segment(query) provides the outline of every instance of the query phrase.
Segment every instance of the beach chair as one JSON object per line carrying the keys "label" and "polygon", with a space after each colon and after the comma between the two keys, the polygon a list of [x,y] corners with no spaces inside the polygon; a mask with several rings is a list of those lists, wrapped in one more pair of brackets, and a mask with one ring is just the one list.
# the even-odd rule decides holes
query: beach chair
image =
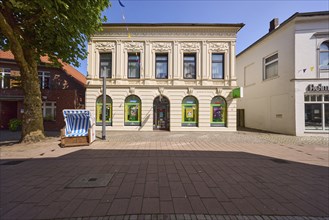
{"label": "beach chair", "polygon": [[86,110],[63,110],[64,120],[66,125],[61,131],[61,147],[78,146],[89,145],[96,139],[95,130],[95,120],[93,116],[90,111]]}

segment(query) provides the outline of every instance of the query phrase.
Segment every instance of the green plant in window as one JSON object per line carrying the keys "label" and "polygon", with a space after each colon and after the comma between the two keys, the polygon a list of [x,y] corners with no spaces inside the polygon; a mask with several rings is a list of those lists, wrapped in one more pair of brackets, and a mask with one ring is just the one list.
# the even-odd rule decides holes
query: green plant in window
{"label": "green plant in window", "polygon": [[19,119],[13,118],[15,119],[12,119],[10,120],[8,126],[9,124],[9,130],[15,132],[13,131],[17,131],[20,127],[21,129],[22,121]]}
{"label": "green plant in window", "polygon": [[54,121],[54,116],[50,115],[46,115],[44,118],[44,121]]}

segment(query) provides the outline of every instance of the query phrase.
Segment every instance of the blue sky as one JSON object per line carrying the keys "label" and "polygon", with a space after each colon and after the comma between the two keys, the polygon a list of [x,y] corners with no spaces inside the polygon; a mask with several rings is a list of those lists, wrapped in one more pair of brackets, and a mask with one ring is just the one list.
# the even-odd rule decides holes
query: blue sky
{"label": "blue sky", "polygon": [[[118,0],[111,0],[112,6],[104,11],[104,14],[108,19],[107,23],[124,23],[122,17],[123,13],[127,23],[243,23],[246,25],[238,32],[237,43],[237,54],[268,32],[269,22],[274,18],[279,18],[280,24],[296,12],[328,11],[329,7],[328,0],[286,0],[266,1],[254,0],[256,1],[240,0],[233,0],[229,1],[217,0],[120,0],[125,6],[124,8],[119,5]],[[86,75],[87,71],[87,60],[80,60],[81,65],[78,69],[82,73]]]}

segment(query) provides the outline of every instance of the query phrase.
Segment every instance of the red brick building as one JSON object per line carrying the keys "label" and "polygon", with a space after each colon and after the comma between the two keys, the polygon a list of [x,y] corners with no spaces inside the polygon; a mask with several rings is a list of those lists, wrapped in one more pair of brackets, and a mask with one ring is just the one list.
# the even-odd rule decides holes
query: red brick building
{"label": "red brick building", "polygon": [[[38,68],[42,98],[42,109],[44,120],[44,126],[45,130],[52,131],[60,130],[65,124],[62,112],[63,109],[71,109],[84,108],[85,98],[86,77],[71,66],[64,63],[62,68],[50,67],[49,62],[45,56],[41,58],[42,63]],[[21,119],[24,112],[23,102],[24,96],[21,88],[19,68],[14,58],[13,54],[9,51],[4,52],[0,50],[0,129],[7,129],[8,127],[9,120],[15,118]]]}

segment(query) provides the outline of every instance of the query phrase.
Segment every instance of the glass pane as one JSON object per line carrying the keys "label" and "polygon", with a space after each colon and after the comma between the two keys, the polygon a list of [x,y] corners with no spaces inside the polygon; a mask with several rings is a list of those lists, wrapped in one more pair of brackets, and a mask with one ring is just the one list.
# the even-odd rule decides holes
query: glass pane
{"label": "glass pane", "polygon": [[321,70],[328,69],[329,69],[329,51],[325,51],[327,52],[320,52],[320,62],[319,67]]}
{"label": "glass pane", "polygon": [[131,78],[139,78],[139,63],[135,62],[129,62],[128,65],[128,77]]}
{"label": "glass pane", "polygon": [[45,111],[45,117],[51,119],[53,119],[53,115],[52,110],[51,108],[46,108]]}
{"label": "glass pane", "polygon": [[317,101],[320,102],[322,101],[322,95],[317,95]]}
{"label": "glass pane", "polygon": [[138,121],[138,106],[139,108],[138,104],[134,105],[129,105],[128,108],[128,118],[127,116],[128,121]]}
{"label": "glass pane", "polygon": [[[98,103],[102,104],[103,102],[103,95],[102,95],[98,97],[96,101],[96,103]],[[112,103],[112,99],[108,96],[106,94],[106,102],[107,104]]]}
{"label": "glass pane", "polygon": [[42,88],[46,89],[49,89],[50,87],[50,77],[44,77],[44,87]]}
{"label": "glass pane", "polygon": [[166,62],[157,62],[156,65],[156,78],[168,78],[168,74],[167,72],[168,66]]}
{"label": "glass pane", "polygon": [[185,97],[183,100],[183,104],[197,104],[197,99],[191,96],[187,96],[189,97]]}
{"label": "glass pane", "polygon": [[304,97],[304,101],[306,101],[306,102],[310,100],[310,96],[309,95],[305,95]]}
{"label": "glass pane", "polygon": [[329,130],[329,104],[325,104],[325,108],[324,106],[325,110],[324,109],[325,112],[325,130]]}
{"label": "glass pane", "polygon": [[320,46],[320,51],[329,51],[329,42],[327,41],[325,42],[323,42]]}
{"label": "glass pane", "polygon": [[311,95],[311,101],[316,101],[316,96],[315,95]]}
{"label": "glass pane", "polygon": [[324,97],[324,101],[329,101],[329,95],[325,95]]}
{"label": "glass pane", "polygon": [[212,111],[213,115],[213,121],[211,122],[224,122],[224,111],[223,106],[217,105],[219,106],[212,106],[213,108],[212,107],[213,113]]}
{"label": "glass pane", "polygon": [[185,55],[184,57],[184,61],[191,62],[195,62],[195,56],[193,55]]}
{"label": "glass pane", "polygon": [[305,129],[308,130],[322,130],[322,104],[305,104]]}
{"label": "glass pane", "polygon": [[213,98],[211,102],[211,104],[219,104],[223,106],[227,105],[226,104],[225,99],[219,96],[217,96]]}
{"label": "glass pane", "polygon": [[278,62],[273,62],[275,63],[272,63],[268,65],[265,66],[265,79],[268,79],[278,75]]}
{"label": "glass pane", "polygon": [[51,108],[52,104],[53,103],[48,102],[45,103],[46,106],[50,106]]}
{"label": "glass pane", "polygon": [[106,112],[105,119],[106,121],[110,121],[111,111],[111,105],[106,105]]}
{"label": "glass pane", "polygon": [[125,103],[140,103],[140,101],[139,97],[138,97],[134,95],[130,95],[132,96],[128,96],[125,101]]}
{"label": "glass pane", "polygon": [[3,88],[5,89],[9,89],[10,87],[10,77],[11,79],[10,74],[5,73],[3,77],[4,77],[3,82]]}
{"label": "glass pane", "polygon": [[135,55],[129,54],[128,60],[131,61],[139,61],[139,55],[137,55],[133,54]]}
{"label": "glass pane", "polygon": [[191,105],[189,106],[184,106],[184,122],[196,122],[196,105]]}
{"label": "glass pane", "polygon": [[100,56],[100,77],[103,77],[106,73],[106,77],[111,78],[111,70],[112,58],[112,54],[110,53],[101,53]]}
{"label": "glass pane", "polygon": [[214,61],[217,62],[222,62],[223,60],[223,54],[214,54],[213,53],[212,58],[213,63]]}
{"label": "glass pane", "polygon": [[195,73],[195,63],[193,63],[185,62],[184,65],[184,78],[190,79],[194,79],[196,74]]}
{"label": "glass pane", "polygon": [[212,63],[212,78],[215,79],[223,79],[223,63]]}
{"label": "glass pane", "polygon": [[168,56],[166,55],[156,55],[156,61],[162,61],[166,62],[168,60]]}
{"label": "glass pane", "polygon": [[276,54],[272,55],[272,56],[265,59],[265,63],[268,63],[277,59],[278,59],[278,54]]}
{"label": "glass pane", "polygon": [[97,104],[96,107],[96,122],[101,122],[102,120],[102,104]]}

